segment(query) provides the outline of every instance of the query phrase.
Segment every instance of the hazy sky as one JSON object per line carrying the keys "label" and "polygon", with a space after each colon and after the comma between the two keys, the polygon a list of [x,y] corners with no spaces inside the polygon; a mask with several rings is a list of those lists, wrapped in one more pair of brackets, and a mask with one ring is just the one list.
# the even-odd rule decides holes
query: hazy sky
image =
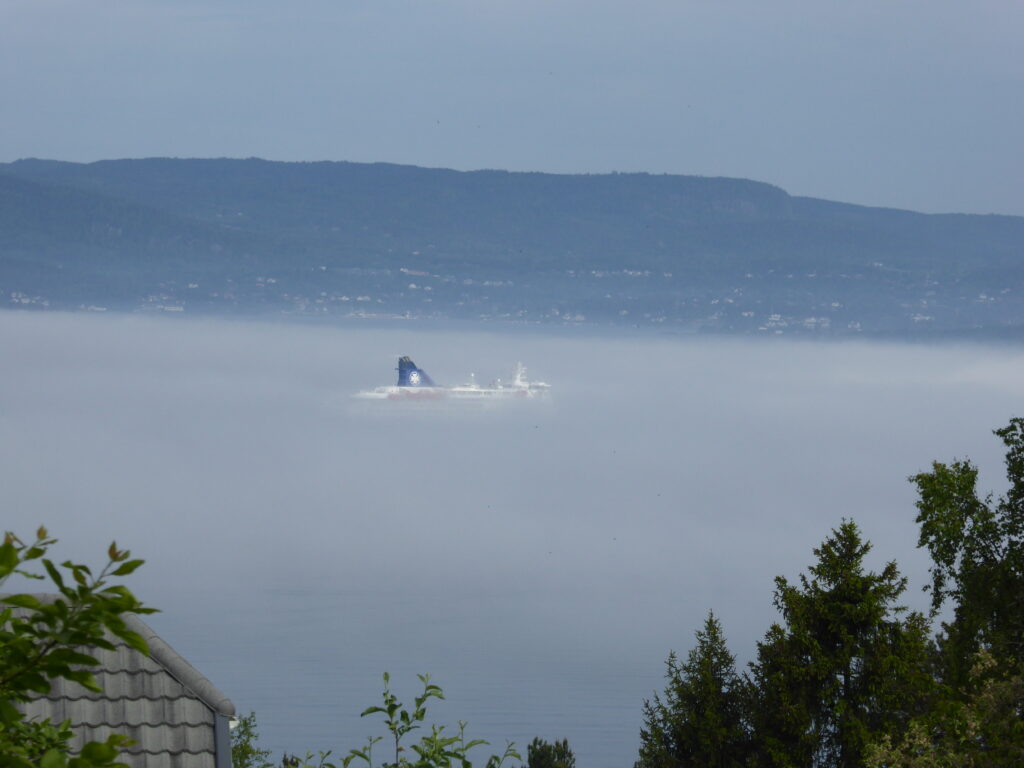
{"label": "hazy sky", "polygon": [[[26,535],[45,522],[62,541],[55,555],[95,563],[111,537],[148,561],[129,581],[145,600],[163,609],[151,624],[245,711],[257,710],[265,739],[275,749],[353,748],[371,729],[357,714],[374,700],[384,669],[408,692],[418,672],[432,672],[450,695],[448,720],[469,719],[472,733],[494,740],[569,737],[582,766],[618,768],[634,760],[643,699],[659,685],[669,649],[685,653],[709,608],[716,610],[742,663],[776,615],[770,601],[774,575],[794,578],[813,561],[812,550],[844,516],[855,518],[874,545],[872,568],[895,558],[911,582],[907,603],[923,608],[927,559],[917,548],[913,489],[905,479],[937,459],[969,456],[980,465],[982,488],[1002,487],[1001,443],[989,431],[1006,423],[1024,401],[1024,361],[1016,347],[831,344],[641,336],[429,331],[413,326],[382,329],[10,312],[0,312],[0,477],[2,526]],[[485,382],[521,359],[554,386],[552,402],[465,409],[350,400],[351,392],[391,381],[397,355],[409,352],[439,382],[459,382],[472,370]]]}
{"label": "hazy sky", "polygon": [[257,156],[273,159],[384,161],[430,166],[569,172],[640,171],[747,177],[775,183],[795,194],[920,210],[1024,214],[1024,45],[1024,5],[1016,0],[867,0],[845,3],[827,0],[304,0],[1,0],[0,16],[0,161],[33,156],[81,161],[140,156]]}

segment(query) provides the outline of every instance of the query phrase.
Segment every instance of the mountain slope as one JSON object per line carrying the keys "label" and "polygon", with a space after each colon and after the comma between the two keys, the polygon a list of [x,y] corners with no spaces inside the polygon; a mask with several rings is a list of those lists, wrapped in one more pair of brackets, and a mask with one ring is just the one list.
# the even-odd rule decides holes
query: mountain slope
{"label": "mountain slope", "polygon": [[[774,186],[748,180],[636,174],[564,175],[494,171],[461,172],[381,164],[149,159],[83,164],[30,160],[0,166],[0,289],[65,292],[53,264],[75,264],[80,277],[101,293],[104,279],[130,288],[112,292],[129,302],[132,291],[147,286],[204,282],[262,305],[316,301],[316,297],[371,291],[388,312],[563,318],[565,305],[578,309],[570,314],[634,323],[637,317],[734,330],[756,330],[775,314],[818,316],[823,309],[846,327],[909,327],[923,322],[951,327],[1024,323],[1015,300],[1024,283],[1024,217],[929,215],[794,197]],[[404,270],[436,276],[434,295],[411,294]],[[466,290],[475,281],[515,285],[515,290]],[[940,308],[946,318],[937,323],[929,307]],[[203,292],[207,305],[222,297]],[[972,306],[983,293],[985,307]]]}

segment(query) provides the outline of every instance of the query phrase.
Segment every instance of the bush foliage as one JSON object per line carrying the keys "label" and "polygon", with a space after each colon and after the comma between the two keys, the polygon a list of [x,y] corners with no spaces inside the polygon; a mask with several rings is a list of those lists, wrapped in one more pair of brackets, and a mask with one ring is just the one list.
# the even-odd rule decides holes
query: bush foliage
{"label": "bush foliage", "polygon": [[90,670],[99,664],[91,649],[113,649],[112,635],[143,653],[149,653],[144,639],[127,628],[123,615],[152,613],[127,588],[111,580],[131,574],[144,561],[130,559],[130,553],[111,543],[104,567],[96,574],[86,565],[65,561],[58,565],[46,556],[56,540],[41,526],[34,541],[28,544],[9,531],[0,545],[0,588],[14,574],[35,580],[48,579],[56,595],[42,599],[34,594],[10,594],[0,599],[0,768],[102,768],[115,765],[120,750],[131,743],[125,736],[111,735],[106,741],[86,743],[77,755],[72,755],[68,746],[72,734],[68,723],[29,720],[16,705],[36,695],[48,693],[55,679],[69,680],[97,693],[101,690]]}

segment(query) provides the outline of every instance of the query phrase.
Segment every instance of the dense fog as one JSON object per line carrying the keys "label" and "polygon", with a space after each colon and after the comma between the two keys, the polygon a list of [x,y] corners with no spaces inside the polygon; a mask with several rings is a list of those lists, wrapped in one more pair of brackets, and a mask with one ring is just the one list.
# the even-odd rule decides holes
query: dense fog
{"label": "dense fog", "polygon": [[[844,516],[854,518],[874,545],[873,565],[895,558],[912,582],[905,602],[923,608],[927,560],[917,549],[913,490],[906,478],[937,460],[969,456],[982,466],[982,487],[1002,488],[1001,445],[990,432],[1016,414],[1024,392],[1024,357],[1016,347],[793,342],[593,333],[280,324],[0,312],[0,488],[3,492],[2,526],[27,537],[42,522],[62,541],[55,555],[98,562],[111,538],[148,562],[128,583],[148,602],[164,610],[147,621],[245,711],[257,711],[265,744],[277,751],[355,747],[378,726],[357,717],[378,695],[380,672],[390,670],[400,693],[412,698],[416,672],[430,672],[449,696],[436,710],[439,721],[469,720],[469,733],[494,741],[569,738],[582,768],[630,765],[634,759],[643,698],[659,685],[669,649],[685,653],[709,608],[716,611],[741,664],[775,616],[771,600],[774,575],[795,576],[813,561],[812,550]],[[395,359],[404,353],[444,384],[508,376],[517,359],[554,387],[549,401],[466,406],[353,401],[358,389],[393,383]]]}

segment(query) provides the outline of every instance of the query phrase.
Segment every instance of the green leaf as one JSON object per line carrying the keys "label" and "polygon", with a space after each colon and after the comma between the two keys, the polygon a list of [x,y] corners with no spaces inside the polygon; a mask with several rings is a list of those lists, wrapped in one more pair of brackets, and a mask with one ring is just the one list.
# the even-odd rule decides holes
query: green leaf
{"label": "green leaf", "polygon": [[48,654],[47,658],[50,663],[72,664],[90,666],[97,666],[100,662],[94,657],[71,648],[56,648]]}
{"label": "green leaf", "polygon": [[39,610],[42,606],[39,600],[33,596],[28,594],[16,594],[3,598],[0,602],[19,607],[34,610]]}
{"label": "green leaf", "polygon": [[84,670],[69,670],[59,675],[68,680],[75,682],[89,690],[96,693],[102,693],[102,688],[96,681],[94,676],[91,672]]}
{"label": "green leaf", "polygon": [[108,763],[117,757],[118,750],[116,746],[108,742],[103,743],[94,741],[84,745],[81,751],[81,757],[87,760],[98,763]]}
{"label": "green leaf", "polygon": [[51,682],[43,675],[33,671],[29,671],[19,676],[18,681],[22,690],[45,694],[50,692],[51,688]]}
{"label": "green leaf", "polygon": [[48,559],[43,559],[42,561],[45,568],[51,579],[59,589],[64,590],[65,586],[63,578],[52,562]]}
{"label": "green leaf", "polygon": [[121,630],[114,633],[123,640],[132,648],[148,656],[149,654],[149,648],[145,639],[138,633],[128,630]]}
{"label": "green leaf", "polygon": [[23,720],[23,715],[18,709],[14,707],[12,703],[4,699],[0,699],[0,723],[9,724]]}
{"label": "green leaf", "polygon": [[19,555],[17,550],[13,544],[6,542],[0,546],[0,578],[7,576],[17,567],[20,561]]}
{"label": "green leaf", "polygon": [[141,559],[126,561],[113,571],[113,576],[122,576],[131,574],[133,572],[145,562]]}
{"label": "green leaf", "polygon": [[92,575],[91,571],[86,565],[82,564],[76,564],[69,560],[62,562],[62,567],[75,570],[79,570],[90,576]]}

